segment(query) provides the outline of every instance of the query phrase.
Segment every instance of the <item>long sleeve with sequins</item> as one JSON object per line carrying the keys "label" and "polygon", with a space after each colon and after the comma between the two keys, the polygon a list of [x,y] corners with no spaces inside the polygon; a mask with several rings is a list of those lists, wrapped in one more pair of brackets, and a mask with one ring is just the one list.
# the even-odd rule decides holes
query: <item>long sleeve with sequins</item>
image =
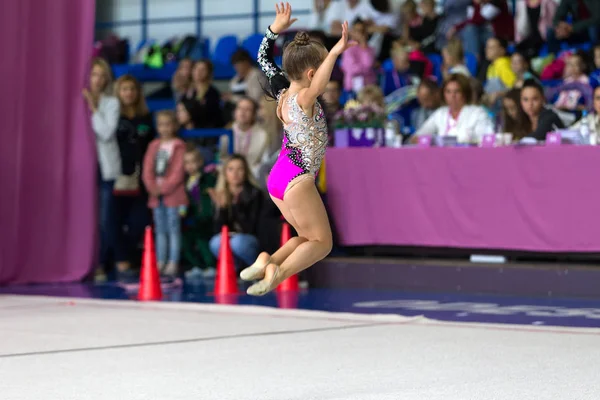
{"label": "long sleeve with sequins", "polygon": [[279,99],[278,98],[282,90],[289,88],[290,83],[280,68],[275,64],[273,57],[273,53],[275,42],[279,35],[274,33],[268,27],[259,49],[257,60],[262,70],[268,78],[272,97]]}

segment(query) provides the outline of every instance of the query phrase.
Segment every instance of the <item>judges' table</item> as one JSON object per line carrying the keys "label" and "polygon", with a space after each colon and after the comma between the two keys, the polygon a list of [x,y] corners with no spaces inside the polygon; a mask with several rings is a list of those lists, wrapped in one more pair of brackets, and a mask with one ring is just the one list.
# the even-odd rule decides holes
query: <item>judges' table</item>
{"label": "judges' table", "polygon": [[329,148],[326,157],[327,194],[330,211],[342,245],[387,245],[501,249],[549,252],[600,252],[600,147],[580,146],[541,147],[463,148]]}

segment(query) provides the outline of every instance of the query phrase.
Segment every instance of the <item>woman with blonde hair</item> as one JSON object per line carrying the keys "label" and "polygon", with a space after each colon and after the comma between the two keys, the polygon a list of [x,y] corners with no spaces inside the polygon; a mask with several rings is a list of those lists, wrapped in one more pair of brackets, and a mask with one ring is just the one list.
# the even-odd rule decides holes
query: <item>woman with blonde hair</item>
{"label": "woman with blonde hair", "polygon": [[82,93],[91,114],[91,124],[95,137],[96,148],[99,167],[98,182],[99,190],[100,224],[100,244],[99,265],[96,271],[96,279],[103,282],[106,278],[104,269],[114,248],[116,232],[115,205],[113,191],[115,181],[121,173],[121,158],[116,133],[120,112],[119,100],[110,94],[112,79],[111,68],[103,58],[96,58],[92,60],[89,84],[89,88],[83,88]]}
{"label": "woman with blonde hair", "polygon": [[115,182],[114,193],[116,197],[117,229],[117,240],[115,244],[115,256],[117,272],[123,279],[130,275],[131,261],[141,259],[135,253],[142,238],[145,225],[150,224],[150,214],[146,206],[148,199],[148,194],[141,180],[143,160],[149,144],[155,136],[152,115],[149,111],[144,98],[141,83],[133,76],[128,74],[120,77],[115,84],[115,94],[120,104],[120,116],[116,134],[121,156],[121,173]]}
{"label": "woman with blonde hair", "polygon": [[209,246],[214,256],[218,257],[221,240],[220,232],[223,226],[227,226],[230,233],[230,246],[235,259],[238,270],[243,266],[251,265],[255,261],[259,251],[259,242],[257,237],[258,223],[263,197],[262,193],[254,182],[246,159],[241,154],[234,154],[225,161],[214,190],[209,189],[209,193],[215,204],[216,211],[215,218],[215,228],[216,234],[211,238]]}

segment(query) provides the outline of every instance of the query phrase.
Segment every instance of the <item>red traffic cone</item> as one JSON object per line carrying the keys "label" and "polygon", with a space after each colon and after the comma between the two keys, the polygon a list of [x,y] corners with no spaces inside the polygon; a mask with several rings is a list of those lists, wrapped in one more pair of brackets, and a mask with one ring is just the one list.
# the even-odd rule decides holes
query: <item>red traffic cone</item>
{"label": "red traffic cone", "polygon": [[[293,291],[299,291],[298,276],[294,275],[285,280],[276,288],[276,292]],[[292,237],[290,225],[285,221],[282,223],[281,242],[281,247]]]}
{"label": "red traffic cone", "polygon": [[159,274],[157,266],[152,229],[149,225],[145,228],[144,249],[140,277],[140,286],[138,294],[138,300],[143,301],[150,301],[162,299],[162,293]]}
{"label": "red traffic cone", "polygon": [[219,254],[217,262],[217,272],[215,282],[214,291],[214,295],[237,294],[238,292],[237,276],[236,274],[233,255],[230,247],[229,236],[229,228],[225,225],[222,227]]}

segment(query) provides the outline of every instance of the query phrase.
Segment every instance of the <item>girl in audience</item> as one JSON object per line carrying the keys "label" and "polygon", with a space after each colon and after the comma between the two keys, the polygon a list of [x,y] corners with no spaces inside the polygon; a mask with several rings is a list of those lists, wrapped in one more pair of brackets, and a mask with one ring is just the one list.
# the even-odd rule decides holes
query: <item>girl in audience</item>
{"label": "girl in audience", "polygon": [[189,204],[185,188],[184,156],[185,150],[185,143],[180,139],[176,137],[178,126],[175,112],[168,110],[164,110],[157,113],[156,121],[159,137],[151,142],[144,158],[143,181],[149,194],[148,206],[153,210],[157,261],[160,272],[173,278],[178,273],[181,243],[180,212]]}
{"label": "girl in audience", "polygon": [[442,89],[444,101],[446,106],[441,107],[433,113],[429,119],[419,128],[411,140],[414,144],[417,140],[418,136],[423,135],[456,136],[459,143],[478,143],[483,135],[494,133],[494,125],[487,112],[482,107],[470,104],[472,97],[472,91],[471,84],[468,78],[461,74],[452,74],[444,83]]}
{"label": "girl in audience", "polygon": [[354,22],[349,36],[359,44],[351,48],[343,54],[341,62],[341,68],[344,74],[344,89],[349,92],[358,93],[364,86],[376,84],[377,78],[374,68],[375,58],[375,53],[373,49],[368,46],[367,39],[366,25],[361,19]]}
{"label": "girl in audience", "polygon": [[112,76],[110,67],[104,59],[96,58],[92,61],[89,88],[83,89],[82,93],[91,114],[91,123],[95,138],[96,148],[99,165],[98,183],[99,187],[100,227],[100,244],[99,265],[95,272],[97,282],[106,280],[105,268],[114,250],[117,228],[114,196],[113,191],[115,181],[121,173],[121,157],[116,133],[120,114],[120,107],[118,99],[110,94]]}
{"label": "girl in audience", "polygon": [[529,125],[527,116],[521,107],[520,102],[520,97],[521,93],[520,89],[512,89],[506,93],[502,100],[502,115],[501,113],[502,132],[511,133],[513,136],[513,140],[517,141],[526,136],[530,133],[527,128]]}
{"label": "girl in audience", "polygon": [[185,58],[180,61],[174,74],[172,78],[171,86],[175,101],[179,101],[186,93],[190,89],[192,74],[192,69],[193,63],[191,59]]}
{"label": "girl in audience", "polygon": [[382,109],[385,109],[385,99],[382,91],[380,87],[376,85],[368,85],[363,88],[358,94],[357,99],[360,104],[367,106],[376,106]]}
{"label": "girl in audience", "polygon": [[442,71],[444,79],[453,74],[464,74],[467,78],[471,76],[469,69],[465,66],[464,60],[465,56],[461,40],[457,36],[448,41],[447,45],[442,49],[443,63]]}
{"label": "girl in audience", "polygon": [[115,247],[117,266],[117,272],[121,275],[129,275],[132,260],[139,258],[135,251],[142,239],[145,226],[151,221],[147,206],[148,195],[142,182],[142,166],[144,156],[149,144],[154,138],[153,118],[147,107],[139,81],[131,75],[123,75],[116,81],[115,91],[120,103],[120,117],[117,132],[117,138],[120,150],[122,171],[115,183],[114,192],[116,197],[117,221],[118,234]]}
{"label": "girl in audience", "polygon": [[[177,103],[176,110],[177,120],[180,127],[186,130],[191,130],[200,128],[202,124],[199,118],[202,114],[202,107],[199,102],[193,100],[183,99]],[[217,150],[218,138],[216,137],[202,137],[189,140],[199,147],[205,162],[212,163],[214,159],[214,155]]]}
{"label": "girl in audience", "polygon": [[511,59],[511,68],[515,75],[516,79],[514,86],[516,88],[521,88],[525,80],[532,79],[537,80],[536,76],[533,72],[531,68],[531,63],[528,57],[521,52],[517,51],[512,54]]}
{"label": "girl in audience", "polygon": [[[595,133],[596,135],[600,134],[600,86],[598,86],[594,89],[593,96],[593,112],[588,117],[588,121],[590,132]],[[579,130],[583,121],[579,120],[570,128],[572,129]]]}
{"label": "girl in audience", "polygon": [[263,159],[268,147],[269,138],[266,132],[257,122],[257,104],[250,97],[244,97],[237,103],[234,115],[234,122],[232,127],[234,144],[234,153],[240,154],[245,157],[249,165],[250,172],[254,178],[258,175]]}
{"label": "girl in audience", "polygon": [[200,114],[193,119],[199,122],[198,128],[219,128],[224,125],[221,106],[221,96],[219,91],[212,85],[213,75],[213,64],[208,60],[200,60],[195,63],[192,69],[192,82],[184,97],[185,99],[198,101],[200,105]]}
{"label": "girl in audience", "polygon": [[527,116],[524,127],[528,133],[527,136],[543,141],[546,137],[546,133],[564,128],[564,124],[555,112],[550,109],[545,107],[545,100],[543,88],[535,81],[530,79],[524,82],[520,98],[521,106]]}
{"label": "girl in audience", "polygon": [[578,84],[582,86],[582,90],[578,90],[577,88],[561,90],[554,105],[558,110],[573,111],[584,108],[583,106],[585,98],[584,99],[583,93],[584,89],[590,85],[590,80],[587,74],[587,66],[583,56],[581,53],[574,53],[567,58],[564,73],[563,84]]}
{"label": "girl in audience", "polygon": [[418,11],[417,6],[414,0],[406,0],[402,7],[402,18],[404,22],[403,27],[403,38],[406,44],[415,49],[419,49],[425,53],[435,53],[435,43],[437,26],[439,18],[435,11],[435,2],[432,0],[422,0],[420,4],[421,12],[421,16]]}
{"label": "girl in audience", "polygon": [[186,272],[186,279],[199,275],[210,276],[214,275],[215,258],[210,250],[209,242],[214,233],[213,224],[214,209],[209,192],[212,192],[216,182],[214,175],[203,173],[204,160],[200,152],[193,144],[188,143],[184,157],[184,166],[186,174],[186,188],[189,204],[186,211],[182,236],[182,254],[192,268]]}
{"label": "girl in audience", "polygon": [[238,269],[251,264],[255,261],[259,251],[259,243],[257,237],[258,220],[263,197],[261,192],[256,186],[252,177],[245,157],[239,154],[234,154],[225,161],[217,182],[216,190],[208,190],[215,204],[216,210],[214,225],[215,231],[219,232],[211,238],[209,245],[214,256],[218,257],[221,241],[221,230],[223,226],[227,226],[230,233],[230,244]]}

